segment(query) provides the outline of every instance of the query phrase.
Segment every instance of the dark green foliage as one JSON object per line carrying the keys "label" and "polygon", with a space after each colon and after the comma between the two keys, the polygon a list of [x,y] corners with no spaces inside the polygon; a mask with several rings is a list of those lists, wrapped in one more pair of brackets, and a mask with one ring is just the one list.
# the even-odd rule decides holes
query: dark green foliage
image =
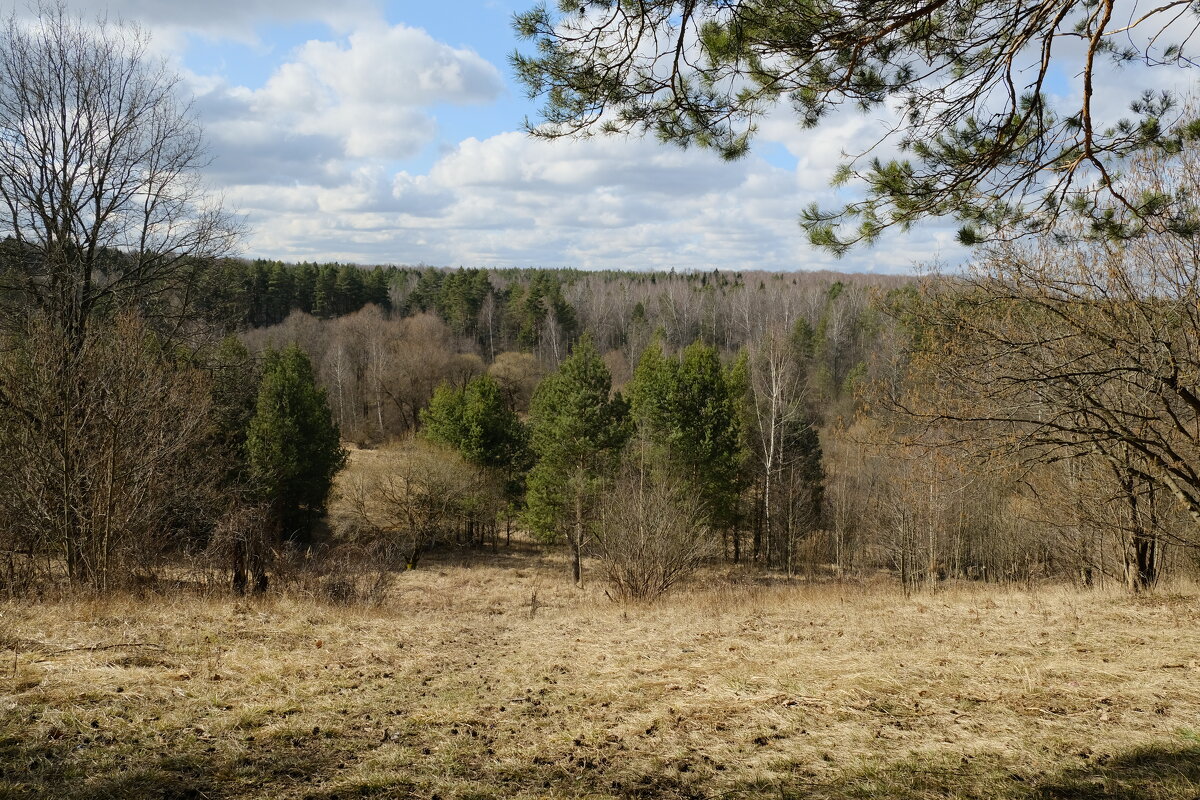
{"label": "dark green foliage", "polygon": [[310,534],[313,523],[323,514],[334,475],[344,466],[347,454],[340,444],[338,430],[333,422],[324,390],[317,388],[309,358],[293,344],[281,351],[269,351],[266,356],[254,414],[248,425],[246,449],[250,481],[258,497],[269,504],[285,537],[303,540]]}
{"label": "dark green foliage", "polygon": [[519,348],[528,351],[537,347],[548,324],[554,322],[561,326],[568,340],[573,340],[579,331],[574,310],[563,298],[561,282],[553,273],[539,270],[534,272],[527,286],[514,285],[510,288],[506,308],[506,321],[510,335],[514,338]]}
{"label": "dark green foliage", "polygon": [[289,264],[276,261],[227,259],[213,263],[200,272],[194,306],[202,317],[231,331],[240,327],[263,327],[278,324],[294,311],[309,313],[321,318],[329,318],[354,313],[370,302],[386,310],[390,309],[389,293],[392,280],[399,272],[395,267],[377,267],[369,270],[353,265],[323,264]]}
{"label": "dark green foliage", "polygon": [[336,309],[340,304],[337,297],[337,275],[334,267],[327,265],[318,269],[315,279],[312,306],[312,314],[319,318],[328,318],[336,315]]}
{"label": "dark green foliage", "polygon": [[580,561],[585,523],[592,518],[594,503],[616,466],[618,457],[631,432],[628,405],[620,395],[610,398],[611,376],[589,338],[585,335],[555,373],[542,380],[533,397],[529,419],[531,448],[536,460],[528,478],[527,521],[536,534],[551,540],[565,533],[575,554],[575,579],[580,580]]}
{"label": "dark green foliage", "polygon": [[492,289],[488,276],[488,271],[484,269],[461,269],[445,275],[440,285],[435,304],[438,313],[454,332],[460,335],[475,335],[476,321],[484,301]]}
{"label": "dark green foliage", "polygon": [[436,311],[442,283],[445,273],[430,267],[422,271],[415,287],[408,297],[405,312],[410,315],[420,312]]}
{"label": "dark green foliage", "polygon": [[308,314],[313,313],[314,293],[316,288],[317,274],[317,269],[315,265],[304,263],[295,268],[293,303],[293,308]]}
{"label": "dark green foliage", "polygon": [[782,436],[783,449],[790,457],[784,468],[789,472],[789,482],[797,487],[788,501],[793,504],[793,515],[801,524],[815,528],[821,518],[825,476],[822,449],[816,427],[808,419],[800,418],[786,428]]}
{"label": "dark green foliage", "polygon": [[364,274],[363,299],[364,303],[376,305],[384,309],[390,308],[390,279],[396,270],[380,267],[376,267]]}
{"label": "dark green foliage", "polygon": [[633,412],[641,433],[655,446],[658,458],[681,475],[711,522],[718,525],[730,525],[734,520],[741,483],[740,467],[741,457],[736,412],[736,387],[729,382],[716,349],[698,342],[687,347],[679,359],[664,357],[659,341],[654,341],[643,353],[630,388]]}
{"label": "dark green foliage", "polygon": [[436,390],[428,408],[423,410],[420,415],[426,437],[454,448],[470,463],[499,473],[513,498],[520,493],[524,473],[528,468],[528,438],[525,428],[506,402],[500,387],[493,377],[486,374],[474,377],[462,390],[444,383]]}
{"label": "dark green foliage", "polygon": [[260,379],[258,367],[243,343],[234,336],[228,336],[220,343],[212,357],[211,370],[211,410],[212,438],[224,475],[223,483],[230,488],[241,486],[248,480],[246,442],[251,420],[255,415]]}
{"label": "dark green foliage", "polygon": [[365,289],[362,270],[356,266],[348,264],[339,266],[334,286],[334,293],[331,305],[334,315],[340,316],[348,314],[361,308],[365,302]]}

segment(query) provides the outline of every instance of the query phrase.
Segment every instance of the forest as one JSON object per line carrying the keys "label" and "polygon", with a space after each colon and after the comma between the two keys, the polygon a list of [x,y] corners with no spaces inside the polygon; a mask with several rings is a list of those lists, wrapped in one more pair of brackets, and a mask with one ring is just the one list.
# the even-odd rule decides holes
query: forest
{"label": "forest", "polygon": [[[196,181],[207,157],[200,122],[135,25],[88,27],[59,6],[43,8],[33,29],[9,20],[0,57],[0,126],[14,145],[0,150],[0,200],[9,211],[0,245],[0,587],[11,598],[75,589],[103,592],[173,580],[261,593],[302,562],[316,583],[384,586],[430,553],[475,552],[515,541],[566,550],[577,586],[589,561],[617,598],[654,599],[702,568],[748,567],[792,579],[892,575],[906,593],[948,582],[1119,584],[1136,593],[1193,572],[1200,490],[1195,193],[1199,126],[1161,117],[1177,103],[1169,94],[1132,108],[1148,120],[1086,139],[1096,169],[1102,153],[1121,156],[1121,171],[1064,196],[1024,175],[994,198],[1044,196],[1043,211],[962,206],[960,239],[977,247],[966,265],[949,271],[915,264],[911,276],[744,270],[641,271],[295,263],[238,257],[246,226]],[[573,84],[590,59],[613,57],[645,32],[612,18],[611,48],[585,46],[605,25],[562,39],[573,23],[532,12],[516,19],[517,32],[559,58],[513,58],[518,76],[548,98],[546,136],[586,132],[605,103],[644,115],[664,139],[739,154],[745,143],[708,129],[720,116],[675,128],[671,96]],[[974,168],[949,150],[916,148],[918,158],[889,181],[877,174],[865,204],[806,218],[812,243],[840,253],[853,245],[843,222],[861,217],[863,242],[956,200],[931,177],[917,206],[916,163],[966,178]],[[724,19],[716,11],[704,40],[716,69],[740,69],[740,44],[718,37]],[[867,92],[850,74],[844,84],[803,100],[813,115],[837,92]],[[716,94],[734,121],[751,119],[747,98]],[[928,122],[945,143],[955,129],[951,111]],[[1034,129],[1048,149],[1077,128]],[[976,61],[963,86],[997,77]],[[986,144],[995,159],[1015,155],[1016,142]],[[903,70],[889,92],[916,91]],[[959,20],[986,29],[1004,15]],[[817,37],[825,23],[794,10]],[[1036,33],[1040,18],[1021,13],[1018,22]],[[863,37],[887,19],[861,18]],[[942,102],[916,93],[914,109]]]}
{"label": "forest", "polygon": [[[1046,579],[1150,589],[1163,574],[1190,575],[1195,563],[1190,508],[1151,474],[1115,418],[1099,440],[1089,414],[1142,414],[1143,406],[1084,409],[1057,406],[1086,378],[1096,393],[1126,388],[1147,365],[1139,348],[1165,347],[1177,365],[1195,357],[1187,329],[1156,328],[1163,341],[1126,341],[1126,365],[1118,352],[1088,355],[1121,374],[1101,382],[1099,365],[1078,362],[1089,337],[1139,336],[1128,319],[1061,318],[1062,338],[1048,324],[1070,297],[1018,297],[1000,280],[1014,261],[1096,256],[1087,250],[1010,252],[979,265],[980,276],[901,277],[824,273],[662,273],[373,267],[219,259],[196,276],[195,314],[209,341],[190,353],[145,352],[156,334],[129,318],[111,336],[139,337],[143,345],[103,368],[126,386],[130,369],[161,383],[157,398],[104,398],[138,414],[127,419],[101,408],[97,417],[116,422],[104,452],[71,454],[83,470],[119,462],[127,468],[92,474],[80,486],[81,530],[55,529],[56,513],[34,518],[30,508],[51,506],[59,473],[35,470],[46,449],[30,436],[10,460],[9,510],[7,584],[10,597],[71,582],[101,588],[158,579],[184,563],[233,570],[233,586],[245,592],[252,571],[265,590],[270,559],[295,560],[288,552],[319,552],[340,570],[328,580],[341,587],[347,557],[403,571],[431,550],[480,550],[517,537],[569,547],[576,582],[587,553],[621,596],[654,597],[703,564],[731,563],[817,578],[893,574],[907,592],[953,580],[1026,583]],[[1066,364],[1078,373],[1033,390],[1046,414],[1077,415],[1079,430],[1033,427],[1028,402],[1038,372]],[[1193,287],[1176,274],[1174,306],[1130,296],[1116,314],[1186,312]],[[1140,246],[1112,258],[1131,292],[1148,277]],[[1163,451],[1180,453],[1188,410],[1170,407],[1182,430],[1161,432]],[[356,470],[361,451],[388,453],[389,474]],[[331,517],[322,518],[345,456],[338,439],[354,448]],[[1043,347],[1034,363],[1005,363],[987,350],[1002,346],[1020,353]],[[151,449],[145,425],[172,418],[177,429]],[[958,395],[947,377],[978,392]]]}

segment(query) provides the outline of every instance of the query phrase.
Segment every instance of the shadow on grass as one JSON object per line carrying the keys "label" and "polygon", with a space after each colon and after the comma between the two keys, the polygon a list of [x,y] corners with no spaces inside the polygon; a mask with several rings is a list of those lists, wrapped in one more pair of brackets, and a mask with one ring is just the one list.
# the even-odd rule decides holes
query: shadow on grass
{"label": "shadow on grass", "polygon": [[732,782],[717,773],[699,769],[684,774],[670,767],[653,774],[637,772],[633,765],[617,763],[585,768],[558,763],[501,764],[489,758],[468,758],[454,776],[441,767],[416,759],[402,769],[355,771],[359,755],[371,747],[358,739],[312,737],[247,746],[225,742],[219,748],[192,741],[172,754],[139,754],[136,744],[81,744],[67,740],[44,740],[35,744],[14,738],[0,739],[0,798],[61,798],[65,800],[191,800],[251,797],[332,799],[412,797],[439,798],[495,798],[533,796],[682,800],[729,798],[733,800],[838,800],[854,798],[1020,800],[1194,800],[1200,797],[1200,743],[1185,738],[1127,751],[1110,758],[1076,759],[1079,763],[1042,774],[1009,754],[962,755],[943,753],[888,762],[862,763],[831,774],[796,762],[787,773],[754,781]]}
{"label": "shadow on grass", "polygon": [[1111,758],[1082,759],[1078,765],[1046,773],[1032,772],[1028,766],[996,753],[967,756],[948,754],[857,766],[835,776],[812,780],[796,779],[739,786],[723,796],[744,799],[772,797],[782,800],[830,800],[880,798],[911,800],[934,798],[956,798],[986,800],[1195,800],[1200,797],[1200,745],[1173,743],[1130,750]]}
{"label": "shadow on grass", "polygon": [[1039,797],[1066,800],[1088,800],[1103,798],[1117,800],[1154,800],[1158,798],[1200,798],[1200,744],[1176,749],[1153,747],[1136,749],[1120,755],[1105,764],[1068,770],[1061,774],[1057,780],[1048,781],[1039,788]]}
{"label": "shadow on grass", "polygon": [[0,800],[23,798],[55,798],[61,800],[208,800],[258,795],[289,796],[321,782],[345,764],[347,753],[316,742],[271,743],[260,747],[218,747],[194,741],[168,755],[139,752],[136,744],[113,742],[81,743],[75,736],[30,743],[11,737],[0,740]]}

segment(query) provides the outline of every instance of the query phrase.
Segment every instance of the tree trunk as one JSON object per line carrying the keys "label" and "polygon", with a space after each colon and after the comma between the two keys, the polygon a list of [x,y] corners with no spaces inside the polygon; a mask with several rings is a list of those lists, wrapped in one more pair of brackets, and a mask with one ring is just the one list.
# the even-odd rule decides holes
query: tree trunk
{"label": "tree trunk", "polygon": [[575,500],[575,516],[572,541],[573,555],[573,578],[577,587],[582,587],[581,553],[582,549],[583,527],[582,496],[577,493]]}
{"label": "tree trunk", "polygon": [[233,543],[231,563],[231,588],[235,594],[244,595],[248,586],[248,580],[246,568],[246,559],[245,544],[242,540]]}
{"label": "tree trunk", "polygon": [[1159,542],[1157,535],[1153,532],[1141,530],[1132,536],[1127,546],[1126,561],[1126,578],[1129,589],[1136,594],[1152,588],[1158,580]]}

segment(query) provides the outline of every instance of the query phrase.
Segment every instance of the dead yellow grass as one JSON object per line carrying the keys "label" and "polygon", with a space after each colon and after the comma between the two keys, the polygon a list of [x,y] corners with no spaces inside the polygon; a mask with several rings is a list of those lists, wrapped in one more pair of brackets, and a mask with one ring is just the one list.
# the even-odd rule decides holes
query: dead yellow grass
{"label": "dead yellow grass", "polygon": [[905,600],[888,586],[788,585],[766,587],[716,576],[708,589],[682,592],[651,608],[615,605],[595,586],[576,591],[557,558],[501,553],[480,566],[435,564],[399,577],[388,605],[378,610],[336,608],[300,600],[126,599],[3,607],[0,627],[0,797],[308,797],[1196,797],[1200,792],[1200,603],[1191,591],[1140,598],[1053,588],[1026,591],[963,587]]}

